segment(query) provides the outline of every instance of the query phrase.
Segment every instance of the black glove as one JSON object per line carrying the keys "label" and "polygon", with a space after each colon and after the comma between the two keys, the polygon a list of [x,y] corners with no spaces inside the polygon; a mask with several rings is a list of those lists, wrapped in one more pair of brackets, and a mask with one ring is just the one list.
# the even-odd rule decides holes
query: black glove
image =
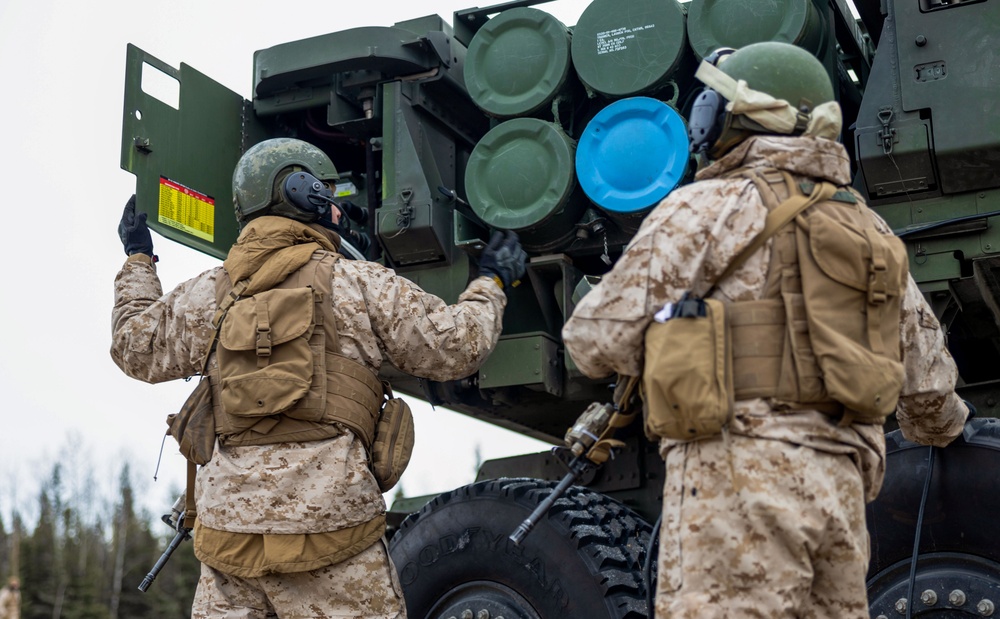
{"label": "black glove", "polygon": [[977,410],[973,404],[967,400],[963,400],[963,402],[967,407],[968,411],[968,415],[965,422],[967,422],[973,419],[977,416]]}
{"label": "black glove", "polygon": [[371,240],[367,233],[357,231],[352,229],[345,231],[341,231],[341,238],[349,243],[361,253],[366,256],[371,245]]}
{"label": "black glove", "polygon": [[518,281],[520,277],[524,275],[527,255],[521,247],[516,233],[511,231],[494,231],[489,243],[482,253],[479,260],[479,272],[480,276],[492,277],[504,288]]}
{"label": "black glove", "polygon": [[367,209],[361,207],[349,201],[345,200],[338,204],[342,214],[347,216],[347,218],[361,226],[365,226],[368,221],[368,213]]}
{"label": "black glove", "polygon": [[133,194],[126,204],[118,229],[119,235],[127,255],[144,254],[153,257],[153,244],[150,231],[146,223],[147,213],[135,214],[135,194]]}

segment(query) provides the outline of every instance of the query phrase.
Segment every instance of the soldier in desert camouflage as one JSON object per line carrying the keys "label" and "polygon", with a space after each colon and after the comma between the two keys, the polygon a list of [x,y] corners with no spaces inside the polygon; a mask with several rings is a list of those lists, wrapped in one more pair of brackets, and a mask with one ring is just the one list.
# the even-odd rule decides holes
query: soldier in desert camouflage
{"label": "soldier in desert camouflage", "polygon": [[7,585],[0,589],[0,619],[20,619],[21,615],[20,610],[21,599],[20,586],[20,580],[16,577],[11,577],[8,581]]}
{"label": "soldier in desert camouflage", "polygon": [[479,273],[452,306],[379,264],[337,256],[340,239],[331,229],[341,214],[322,197],[295,202],[287,191],[294,173],[312,180],[316,193],[330,198],[329,185],[338,177],[328,157],[313,145],[282,137],[255,145],[239,160],[234,177],[234,194],[241,233],[223,266],[204,272],[164,295],[156,274],[151,237],[143,214],[134,214],[134,196],[126,207],[119,230],[128,258],[115,281],[112,358],[127,375],[153,384],[197,374],[215,331],[211,322],[219,304],[240,280],[252,281],[244,296],[297,278],[322,290],[325,272],[326,307],[316,310],[336,326],[327,332],[326,407],[311,417],[297,415],[301,403],[254,426],[228,432],[228,423],[241,420],[224,411],[228,396],[214,352],[208,366],[216,403],[217,445],[211,460],[199,470],[196,487],[195,552],[203,567],[192,611],[192,617],[339,616],[386,618],[406,617],[401,588],[384,543],[385,502],[369,467],[365,444],[351,427],[339,422],[338,409],[364,404],[360,413],[374,416],[383,399],[378,374],[384,359],[403,372],[437,381],[455,380],[473,374],[498,342],[506,299],[503,288],[523,274],[525,255],[513,233],[496,233],[479,261]]}
{"label": "soldier in desert camouflage", "polygon": [[[877,496],[884,476],[885,448],[881,418],[862,419],[835,401],[809,405],[758,391],[750,398],[739,382],[756,371],[734,359],[735,406],[722,433],[698,441],[660,440],[660,451],[666,463],[655,606],[657,619],[728,617],[797,617],[868,618],[865,581],[869,558],[864,504]],[[782,196],[766,196],[743,170],[814,184],[826,181],[839,188],[838,196],[868,220],[876,234],[891,235],[891,231],[847,186],[851,183],[849,157],[838,139],[841,118],[825,68],[806,51],[784,43],[760,43],[705,61],[697,76],[718,94],[716,107],[698,119],[692,112],[692,149],[709,155],[711,163],[697,171],[696,182],[676,189],[651,212],[611,272],[580,303],[562,332],[567,349],[582,372],[595,379],[614,373],[638,377],[644,370],[644,335],[656,312],[689,291],[723,301],[730,308],[766,297],[780,274],[774,265],[790,257],[772,254],[779,233],[750,255],[730,275],[716,282],[735,258],[764,227],[765,218]],[[900,277],[897,315],[881,317],[894,333],[898,323],[899,356],[888,353],[902,368],[896,415],[906,438],[942,447],[960,434],[969,411],[953,390],[958,375],[937,320],[911,277]],[[738,342],[749,355],[782,354],[783,337],[770,341]]]}

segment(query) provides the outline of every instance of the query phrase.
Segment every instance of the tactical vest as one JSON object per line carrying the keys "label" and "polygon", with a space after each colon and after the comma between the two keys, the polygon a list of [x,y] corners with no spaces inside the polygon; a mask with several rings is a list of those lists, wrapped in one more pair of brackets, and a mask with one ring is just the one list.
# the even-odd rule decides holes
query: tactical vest
{"label": "tactical vest", "polygon": [[[347,425],[362,441],[366,449],[370,449],[384,396],[382,384],[376,374],[360,363],[339,354],[339,342],[332,307],[332,271],[339,254],[317,251],[308,262],[275,287],[235,301],[222,321],[217,349],[208,367],[213,390],[215,428],[221,445],[258,445],[289,441],[312,441],[335,437],[342,433],[337,424]],[[228,275],[217,279],[216,295],[219,305],[234,289]]]}
{"label": "tactical vest", "polygon": [[[866,208],[852,192],[842,188],[829,200],[814,204],[774,235],[765,290],[762,299],[726,305],[731,332],[734,399],[767,398],[779,410],[814,409],[838,418],[841,424],[882,422],[895,408],[903,381],[899,336],[901,298],[907,285],[908,259],[903,243],[894,236],[880,233]],[[795,181],[789,174],[775,170],[738,169],[726,176],[743,176],[753,181],[770,212],[794,192],[809,194],[814,183]]]}

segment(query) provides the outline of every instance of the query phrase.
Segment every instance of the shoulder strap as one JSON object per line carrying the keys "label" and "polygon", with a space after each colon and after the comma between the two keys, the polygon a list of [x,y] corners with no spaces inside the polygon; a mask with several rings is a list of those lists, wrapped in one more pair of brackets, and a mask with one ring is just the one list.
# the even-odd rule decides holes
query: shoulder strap
{"label": "shoulder strap", "polygon": [[[220,301],[212,320],[212,324],[214,328],[213,335],[202,361],[202,365],[200,375],[205,376],[209,358],[214,350],[221,328],[222,322],[227,312],[247,288],[250,280],[248,278],[236,283],[229,292]],[[228,278],[228,274],[223,271],[223,276]]]}
{"label": "shoulder strap", "polygon": [[184,527],[190,529],[194,528],[197,515],[195,496],[195,487],[197,471],[197,466],[193,461],[187,460],[187,481],[185,495]]}
{"label": "shoulder strap", "polygon": [[764,228],[736,257],[713,283],[709,291],[705,293],[706,297],[717,284],[731,275],[749,256],[762,247],[767,240],[809,206],[830,199],[837,191],[837,187],[827,182],[818,183],[813,186],[810,195],[806,196],[796,185],[790,174],[782,171],[790,196],[767,215]]}
{"label": "shoulder strap", "polygon": [[236,283],[231,289],[220,301],[211,323],[218,329],[221,325],[223,319],[225,315],[232,306],[241,296],[248,287],[250,283],[251,278],[246,278]]}
{"label": "shoulder strap", "polygon": [[327,335],[327,349],[332,352],[339,353],[339,335],[337,331],[335,317],[333,311],[333,298],[332,283],[335,265],[341,255],[331,252],[327,252],[315,263],[315,274],[313,278],[313,287],[317,293],[315,298],[318,305],[317,310],[317,320],[321,320]]}

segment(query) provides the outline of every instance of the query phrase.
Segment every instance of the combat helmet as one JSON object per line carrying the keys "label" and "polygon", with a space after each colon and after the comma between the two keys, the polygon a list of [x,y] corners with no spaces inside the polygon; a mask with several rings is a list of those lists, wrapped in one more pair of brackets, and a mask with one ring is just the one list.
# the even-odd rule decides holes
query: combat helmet
{"label": "combat helmet", "polygon": [[719,157],[751,135],[759,133],[786,135],[803,135],[821,119],[822,133],[810,132],[833,140],[840,132],[840,115],[831,81],[823,65],[809,52],[792,44],[780,42],[759,42],[734,50],[721,50],[703,61],[695,76],[707,86],[694,102],[689,119],[689,135],[693,152],[707,152],[713,158]]}
{"label": "combat helmet", "polygon": [[237,219],[241,226],[254,217],[265,214],[282,216],[305,222],[312,222],[329,212],[333,194],[324,183],[338,180],[339,176],[330,158],[322,150],[311,144],[294,138],[273,138],[254,145],[241,157],[235,168],[232,181],[234,205]]}

